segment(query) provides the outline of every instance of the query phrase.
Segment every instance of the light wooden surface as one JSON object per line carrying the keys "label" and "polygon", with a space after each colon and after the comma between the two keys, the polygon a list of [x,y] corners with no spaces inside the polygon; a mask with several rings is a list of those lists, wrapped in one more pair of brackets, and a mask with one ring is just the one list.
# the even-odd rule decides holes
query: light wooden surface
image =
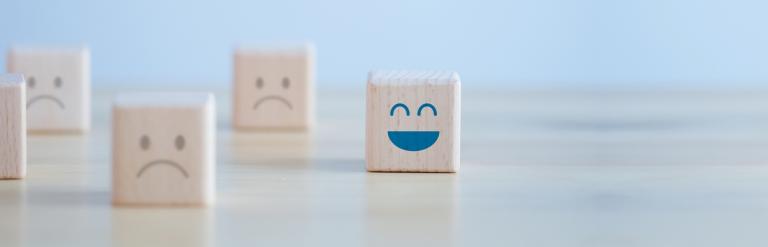
{"label": "light wooden surface", "polygon": [[110,202],[108,119],[110,94],[96,93],[94,128],[88,137],[30,137],[29,142],[29,174],[25,180],[0,181],[0,237],[3,246],[27,245],[32,246],[154,246],[503,246],[765,246],[768,213],[768,90],[714,91],[631,91],[475,90],[464,81],[461,172],[456,174],[366,173],[364,162],[364,89],[318,92],[318,127],[311,137],[297,134],[237,135],[231,132],[226,94],[219,94],[219,141],[217,203],[210,209],[113,208]]}

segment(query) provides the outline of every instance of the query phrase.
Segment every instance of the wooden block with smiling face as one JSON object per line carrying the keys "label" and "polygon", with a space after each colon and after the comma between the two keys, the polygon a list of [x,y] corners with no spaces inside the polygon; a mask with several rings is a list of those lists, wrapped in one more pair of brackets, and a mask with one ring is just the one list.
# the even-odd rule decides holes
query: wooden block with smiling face
{"label": "wooden block with smiling face", "polygon": [[33,132],[69,132],[80,133],[88,131],[90,127],[90,54],[87,48],[13,48],[8,55],[8,71],[12,73],[20,73],[25,76],[27,84],[27,100],[26,104],[28,131]]}
{"label": "wooden block with smiling face", "polygon": [[279,129],[286,130],[305,130],[310,128],[313,122],[314,114],[314,53],[311,45],[297,48],[283,48],[269,49],[265,48],[253,49],[238,49],[234,53],[233,111],[233,124],[236,129],[269,130]]}
{"label": "wooden block with smiling face", "polygon": [[23,76],[19,74],[9,74],[5,75],[0,75],[0,179],[18,179],[23,178],[26,174],[26,133],[25,84]]}
{"label": "wooden block with smiling face", "polygon": [[376,71],[370,73],[367,88],[366,129],[366,163],[368,171],[401,172],[457,172],[459,168],[460,136],[460,80],[458,74],[452,72],[430,71]]}
{"label": "wooden block with smiling face", "polygon": [[129,204],[150,205],[203,205],[212,204],[214,197],[215,163],[215,117],[213,96],[205,93],[132,93],[118,96],[113,107],[113,203],[121,205]]}

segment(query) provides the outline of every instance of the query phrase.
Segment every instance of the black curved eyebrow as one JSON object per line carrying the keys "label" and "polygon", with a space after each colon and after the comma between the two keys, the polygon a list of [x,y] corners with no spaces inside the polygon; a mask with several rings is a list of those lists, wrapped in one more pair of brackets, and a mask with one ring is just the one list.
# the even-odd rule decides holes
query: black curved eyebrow
{"label": "black curved eyebrow", "polygon": [[433,115],[436,116],[438,115],[436,108],[433,104],[429,103],[425,103],[421,105],[418,110],[417,113],[418,116],[421,116],[421,113],[423,109],[428,107],[429,109],[430,107],[433,112]]}
{"label": "black curved eyebrow", "polygon": [[390,116],[394,116],[394,114],[397,108],[403,108],[406,114],[406,116],[410,116],[410,112],[408,106],[402,103],[395,103],[397,104],[393,105],[390,111]]}

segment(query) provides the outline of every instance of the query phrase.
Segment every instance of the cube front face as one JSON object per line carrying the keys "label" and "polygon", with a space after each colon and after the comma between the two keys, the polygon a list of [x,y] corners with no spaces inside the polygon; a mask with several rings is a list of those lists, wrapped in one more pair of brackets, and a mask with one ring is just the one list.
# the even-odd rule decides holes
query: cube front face
{"label": "cube front face", "polygon": [[24,74],[27,82],[27,109],[28,127],[29,131],[54,132],[60,131],[67,132],[86,132],[90,127],[90,55],[86,49],[80,50],[12,50],[9,55],[8,69],[10,72]]}
{"label": "cube front face", "polygon": [[368,171],[417,172],[457,172],[459,168],[460,88],[458,83],[452,84],[436,85],[425,83],[404,85],[390,84],[368,84],[367,93],[366,163]]}
{"label": "cube front face", "polygon": [[0,179],[18,179],[23,178],[26,174],[26,127],[25,111],[25,86],[21,76],[14,77],[13,80],[5,81],[12,77],[0,76]]}
{"label": "cube front face", "polygon": [[113,201],[117,204],[178,205],[204,205],[212,203],[214,197],[215,157],[213,107],[210,105],[204,108],[150,107],[114,107],[113,158]]}
{"label": "cube front face", "polygon": [[290,53],[280,52],[252,52],[236,51],[234,61],[233,123],[236,128],[241,129],[306,129],[311,126],[314,112],[313,105],[314,88],[313,57],[311,50],[301,52]]}

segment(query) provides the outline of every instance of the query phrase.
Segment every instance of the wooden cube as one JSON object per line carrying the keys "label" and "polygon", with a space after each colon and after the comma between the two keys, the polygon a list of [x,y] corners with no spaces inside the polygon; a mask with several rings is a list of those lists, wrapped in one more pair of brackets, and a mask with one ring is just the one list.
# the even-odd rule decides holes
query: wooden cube
{"label": "wooden cube", "polygon": [[120,205],[174,205],[201,206],[210,204],[214,201],[215,181],[215,112],[213,95],[205,93],[133,93],[119,95],[114,102],[113,111],[113,170],[113,203]]}
{"label": "wooden cube", "polygon": [[0,75],[0,179],[18,179],[23,178],[26,174],[26,115],[25,102],[26,88],[23,76],[19,74],[7,74],[5,75]]}
{"label": "wooden cube", "polygon": [[460,80],[458,74],[454,72],[432,71],[375,71],[370,73],[367,85],[366,130],[366,164],[368,171],[397,172],[458,172],[460,164]]}
{"label": "wooden cube", "polygon": [[26,103],[28,122],[28,131],[33,132],[58,132],[81,133],[88,131],[90,127],[90,89],[91,85],[90,70],[90,54],[88,48],[14,48],[9,52],[7,68],[10,72],[24,74],[28,86]]}
{"label": "wooden cube", "polygon": [[241,48],[236,50],[234,54],[233,111],[233,124],[236,129],[243,130],[308,130],[314,123],[314,48],[310,45],[294,48]]}

